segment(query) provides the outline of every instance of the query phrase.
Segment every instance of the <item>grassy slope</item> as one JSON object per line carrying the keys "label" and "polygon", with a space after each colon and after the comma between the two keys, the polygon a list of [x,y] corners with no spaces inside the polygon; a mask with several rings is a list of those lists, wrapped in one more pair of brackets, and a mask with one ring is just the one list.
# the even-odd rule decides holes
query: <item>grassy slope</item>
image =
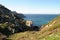
{"label": "grassy slope", "polygon": [[[8,39],[15,40],[60,40],[60,16],[57,17],[48,23],[48,27],[44,26],[40,31],[34,32],[35,31],[29,32],[29,31],[21,33],[17,33],[10,36]],[[53,25],[51,26],[49,26],[49,25]]]}

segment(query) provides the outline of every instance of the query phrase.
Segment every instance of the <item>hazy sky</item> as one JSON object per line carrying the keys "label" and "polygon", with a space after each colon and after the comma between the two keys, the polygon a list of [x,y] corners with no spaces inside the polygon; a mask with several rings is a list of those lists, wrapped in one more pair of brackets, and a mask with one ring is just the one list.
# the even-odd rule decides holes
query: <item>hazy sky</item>
{"label": "hazy sky", "polygon": [[59,14],[60,12],[60,0],[0,0],[0,4],[4,5],[4,6],[13,11],[16,11],[22,13],[42,13],[44,14],[47,13],[45,14],[49,13],[53,14],[51,13],[55,14]]}

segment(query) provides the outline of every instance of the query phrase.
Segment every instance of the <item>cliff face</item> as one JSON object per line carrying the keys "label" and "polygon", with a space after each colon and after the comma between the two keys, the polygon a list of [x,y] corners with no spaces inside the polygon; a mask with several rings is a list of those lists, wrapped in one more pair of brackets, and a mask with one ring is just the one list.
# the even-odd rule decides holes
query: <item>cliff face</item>
{"label": "cliff face", "polygon": [[[2,5],[0,3],[0,32],[4,34],[9,35],[13,33],[24,31],[26,31],[28,27],[25,25],[25,22],[23,18],[26,17],[24,15],[20,13],[20,14],[14,11],[12,11],[8,9]],[[8,33],[7,34],[7,32],[8,32]]]}
{"label": "cliff face", "polygon": [[[0,32],[1,34],[0,35],[3,35],[1,36],[0,37],[3,37],[1,38],[0,39],[2,40],[4,37],[4,36],[8,36],[13,34],[16,33],[28,31],[37,31],[39,28],[36,26],[32,27],[31,24],[32,26],[32,21],[27,20],[29,21],[25,20],[24,19],[25,16],[23,14],[15,12],[16,11],[12,11],[0,4]],[[5,37],[5,38],[6,38],[7,37]]]}

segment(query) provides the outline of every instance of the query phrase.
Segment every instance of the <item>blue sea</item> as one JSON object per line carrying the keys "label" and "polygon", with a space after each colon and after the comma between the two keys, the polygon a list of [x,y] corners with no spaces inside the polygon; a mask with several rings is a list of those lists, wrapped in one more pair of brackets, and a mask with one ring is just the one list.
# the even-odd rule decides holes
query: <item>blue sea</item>
{"label": "blue sea", "polygon": [[33,25],[36,26],[40,26],[44,24],[46,24],[53,19],[59,15],[55,14],[24,14],[25,18],[23,19],[28,20],[29,20],[33,21]]}

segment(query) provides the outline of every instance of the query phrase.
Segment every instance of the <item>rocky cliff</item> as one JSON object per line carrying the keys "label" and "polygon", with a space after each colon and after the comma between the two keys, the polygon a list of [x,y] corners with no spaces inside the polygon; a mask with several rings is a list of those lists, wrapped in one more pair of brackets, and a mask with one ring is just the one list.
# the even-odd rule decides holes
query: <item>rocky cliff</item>
{"label": "rocky cliff", "polygon": [[[17,13],[16,11],[12,11],[7,8],[4,6],[0,4],[0,33],[1,33],[7,36],[11,35],[15,33],[27,31],[35,31],[39,29],[37,26],[32,27],[31,24],[32,26],[32,21],[30,21],[24,20],[24,16],[25,17],[22,13]],[[7,34],[7,32],[8,32],[8,33]]]}
{"label": "rocky cliff", "polygon": [[[23,14],[15,12],[16,11],[12,11],[0,4],[0,33],[2,33],[6,35],[9,35],[15,33],[24,31],[28,30],[29,26],[28,28],[25,24],[25,20],[23,19],[25,16]],[[8,32],[8,33],[7,34],[7,32]]]}

